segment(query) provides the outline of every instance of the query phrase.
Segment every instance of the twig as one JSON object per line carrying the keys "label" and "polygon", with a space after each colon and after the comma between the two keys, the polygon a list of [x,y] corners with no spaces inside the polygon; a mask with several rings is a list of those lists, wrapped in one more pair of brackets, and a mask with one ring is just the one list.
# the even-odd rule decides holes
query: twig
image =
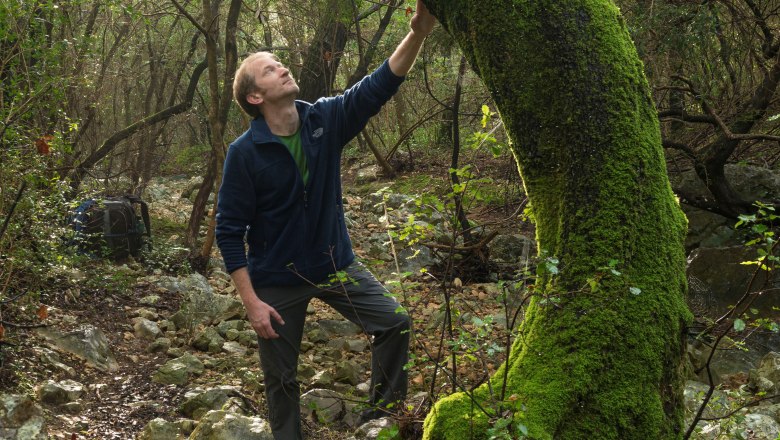
{"label": "twig", "polygon": [[1,241],[16,207],[18,204],[25,189],[26,190],[27,182],[23,180],[18,191],[15,199],[9,210],[9,211],[5,218],[2,228],[0,228],[0,239]]}

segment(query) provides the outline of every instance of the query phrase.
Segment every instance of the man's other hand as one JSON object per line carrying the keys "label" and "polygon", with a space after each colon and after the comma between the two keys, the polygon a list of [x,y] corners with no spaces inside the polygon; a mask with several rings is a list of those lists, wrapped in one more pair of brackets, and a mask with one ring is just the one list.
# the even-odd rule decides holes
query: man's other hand
{"label": "man's other hand", "polygon": [[247,308],[247,316],[252,327],[259,336],[265,339],[274,339],[280,337],[273,328],[271,320],[275,321],[281,325],[285,324],[283,319],[273,307],[262,301],[257,301],[251,306]]}
{"label": "man's other hand", "polygon": [[426,36],[431,33],[436,22],[436,18],[431,14],[421,0],[417,0],[415,15],[412,17],[410,25],[412,31],[422,36]]}

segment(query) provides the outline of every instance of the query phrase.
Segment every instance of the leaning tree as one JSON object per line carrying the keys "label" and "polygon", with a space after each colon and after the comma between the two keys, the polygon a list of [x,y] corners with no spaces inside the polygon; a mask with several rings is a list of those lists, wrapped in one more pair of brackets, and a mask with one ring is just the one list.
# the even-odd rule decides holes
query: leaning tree
{"label": "leaning tree", "polygon": [[504,122],[532,208],[540,257],[550,264],[541,264],[535,286],[535,292],[506,363],[484,386],[451,395],[437,402],[425,421],[425,439],[458,439],[485,438],[490,422],[511,412],[514,422],[524,426],[532,438],[587,439],[681,438],[684,432],[682,397],[686,322],[691,318],[684,301],[686,286],[683,242],[687,224],[667,178],[657,116],[641,64],[617,7],[609,0],[498,0],[491,2],[456,0],[424,0],[448,32],[452,34],[490,92]]}

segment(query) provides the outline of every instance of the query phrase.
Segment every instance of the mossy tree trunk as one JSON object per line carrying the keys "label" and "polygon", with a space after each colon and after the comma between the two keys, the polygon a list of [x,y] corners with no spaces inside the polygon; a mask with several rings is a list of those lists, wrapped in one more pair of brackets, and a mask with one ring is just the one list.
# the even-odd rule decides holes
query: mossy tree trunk
{"label": "mossy tree trunk", "polygon": [[[514,402],[516,421],[526,426],[532,439],[654,439],[681,438],[683,431],[682,397],[685,324],[691,318],[684,302],[686,287],[683,241],[687,224],[668,183],[656,113],[638,56],[617,8],[608,0],[471,1],[459,0],[428,0],[424,1],[456,40],[490,91],[505,124],[536,222],[540,255],[558,258],[558,273],[542,272],[535,285],[539,294],[531,301],[508,362],[505,400]],[[425,422],[425,440],[485,438],[494,403],[506,373],[502,367],[487,386],[481,387],[470,397],[461,392],[438,401]],[[619,275],[607,270],[611,263]]]}

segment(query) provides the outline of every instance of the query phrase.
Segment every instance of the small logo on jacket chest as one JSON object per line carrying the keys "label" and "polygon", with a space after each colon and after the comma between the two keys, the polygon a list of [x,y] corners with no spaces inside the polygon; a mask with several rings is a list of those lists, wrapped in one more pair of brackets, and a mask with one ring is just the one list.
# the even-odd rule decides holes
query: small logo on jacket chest
{"label": "small logo on jacket chest", "polygon": [[320,128],[318,128],[312,133],[312,137],[316,139],[317,138],[318,138],[323,135],[324,130],[321,126]]}

